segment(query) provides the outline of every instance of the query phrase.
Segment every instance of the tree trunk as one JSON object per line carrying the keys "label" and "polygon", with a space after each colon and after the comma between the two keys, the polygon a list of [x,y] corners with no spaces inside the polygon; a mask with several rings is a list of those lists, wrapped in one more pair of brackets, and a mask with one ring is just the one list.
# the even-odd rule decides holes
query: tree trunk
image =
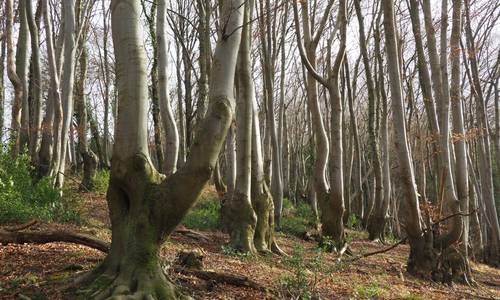
{"label": "tree trunk", "polygon": [[29,87],[29,91],[30,101],[29,105],[30,111],[30,118],[29,126],[30,128],[29,147],[32,164],[36,166],[38,165],[38,150],[40,142],[40,134],[42,106],[42,95],[41,90],[42,88],[40,62],[39,33],[39,15],[41,11],[41,1],[37,1],[37,15],[33,15],[32,1],[27,1],[26,11],[31,39],[31,69]]}
{"label": "tree trunk", "polygon": [[227,211],[228,227],[230,235],[230,243],[234,249],[244,252],[255,253],[256,249],[253,240],[257,221],[257,217],[252,207],[251,198],[251,168],[252,146],[252,118],[253,85],[248,81],[252,80],[250,71],[251,63],[250,48],[251,50],[250,39],[251,27],[249,22],[252,17],[251,15],[252,1],[247,1],[245,5],[241,42],[238,54],[238,64],[236,70],[236,91],[237,95],[236,124],[236,178],[234,191],[226,203]]}
{"label": "tree trunk", "polygon": [[166,25],[165,27],[166,17],[166,11],[167,9],[165,0],[160,0],[158,3],[157,18],[157,30],[156,34],[158,61],[158,71],[159,105],[163,127],[166,135],[165,139],[166,143],[165,148],[165,156],[163,170],[167,176],[173,174],[176,170],[178,161],[179,147],[179,137],[173,111],[170,104],[170,100],[168,94],[167,69],[168,65],[167,60],[167,56]]}
{"label": "tree trunk", "polygon": [[76,36],[75,27],[75,0],[69,0],[62,3],[63,5],[64,35],[64,51],[63,72],[62,76],[63,80],[61,85],[62,93],[62,97],[63,119],[61,135],[61,149],[58,172],[56,175],[56,187],[62,188],[63,186],[66,166],[66,160],[68,148],[68,141],[73,114],[73,92],[74,80],[75,50],[76,52],[75,41]]}
{"label": "tree trunk", "polygon": [[472,81],[471,85],[472,91],[477,103],[476,108],[477,112],[478,126],[480,129],[480,137],[478,141],[479,171],[483,199],[490,223],[488,230],[489,235],[488,242],[489,254],[487,258],[487,262],[497,265],[499,264],[500,242],[500,228],[495,203],[493,187],[492,166],[491,157],[489,128],[486,109],[478,69],[475,44],[473,34],[471,27],[469,0],[465,1],[465,18],[466,16],[465,28],[468,54],[472,76]]}
{"label": "tree trunk", "polygon": [[148,155],[147,140],[147,99],[146,68],[140,17],[140,0],[112,0],[111,5],[112,24],[115,49],[119,104],[114,151],[112,162],[110,184],[107,195],[112,227],[112,243],[108,255],[100,265],[90,273],[80,279],[80,283],[87,287],[86,293],[89,298],[109,299],[117,297],[160,299],[177,299],[183,297],[166,277],[160,265],[159,249],[162,244],[179,223],[198,197],[210,177],[232,117],[234,102],[232,96],[236,61],[241,32],[243,9],[242,1],[237,0],[224,3],[221,20],[226,26],[220,36],[214,55],[213,84],[210,90],[210,107],[191,149],[191,156],[183,167],[174,174],[167,178],[159,174],[152,165]]}
{"label": "tree trunk", "polygon": [[6,17],[5,26],[5,34],[7,54],[7,75],[14,88],[14,96],[12,104],[11,126],[10,141],[12,143],[14,156],[18,154],[20,150],[19,137],[21,125],[21,108],[23,100],[23,84],[20,77],[17,72],[16,68],[12,33],[14,25],[13,4],[13,0],[5,0],[5,13]]}
{"label": "tree trunk", "polygon": [[360,44],[363,61],[368,92],[368,111],[369,109],[368,116],[369,117],[368,126],[370,157],[374,170],[375,182],[373,203],[371,205],[376,211],[368,210],[367,230],[369,233],[369,239],[374,240],[379,239],[383,240],[386,218],[385,212],[383,210],[384,187],[382,177],[382,169],[380,157],[378,138],[378,133],[376,129],[376,95],[366,43],[363,18],[360,5],[360,0],[354,2],[358,19],[360,35]]}
{"label": "tree trunk", "polygon": [[90,149],[88,144],[87,131],[88,118],[87,111],[87,98],[85,92],[85,87],[87,75],[88,63],[86,43],[86,32],[79,42],[79,47],[81,50],[79,61],[79,70],[78,79],[75,85],[75,97],[78,127],[78,151],[82,158],[83,164],[83,176],[81,184],[81,189],[88,191],[91,191],[94,187],[94,182],[98,161],[97,157]]}
{"label": "tree trunk", "polygon": [[383,0],[382,4],[384,16],[384,21],[386,52],[392,104],[394,131],[394,138],[396,154],[398,157],[398,175],[402,184],[403,200],[407,211],[407,215],[405,227],[410,245],[410,255],[408,261],[408,271],[414,274],[424,273],[426,274],[434,267],[434,256],[431,242],[428,234],[424,235],[421,222],[421,216],[417,194],[413,169],[409,152],[406,134],[406,125],[403,107],[403,101],[399,60],[393,58],[398,56],[398,47],[396,39],[396,32],[394,20],[394,4],[393,0]]}
{"label": "tree trunk", "polygon": [[56,60],[56,56],[54,46],[50,10],[48,0],[42,0],[43,10],[42,8],[44,23],[47,49],[49,76],[50,74],[50,84],[48,94],[48,98],[45,115],[42,124],[42,137],[39,155],[38,177],[41,178],[52,173],[53,154],[58,150],[56,148],[58,143],[55,139],[58,135],[57,129],[59,128],[58,123],[56,124],[60,119],[56,119],[56,112],[60,112],[60,104],[59,75]]}
{"label": "tree trunk", "polygon": [[20,22],[18,41],[17,39],[16,60],[16,71],[21,83],[23,92],[21,108],[21,128],[19,140],[20,138],[20,151],[29,150],[30,136],[30,128],[29,124],[30,120],[29,115],[29,95],[28,91],[29,77],[29,51],[31,43],[31,39],[28,24],[27,10],[28,0],[19,0],[19,24]]}

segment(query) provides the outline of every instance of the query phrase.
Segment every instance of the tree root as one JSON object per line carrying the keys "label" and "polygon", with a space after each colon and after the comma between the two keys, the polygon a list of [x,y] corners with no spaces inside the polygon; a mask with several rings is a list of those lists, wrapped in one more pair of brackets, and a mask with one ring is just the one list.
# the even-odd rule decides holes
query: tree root
{"label": "tree root", "polygon": [[148,268],[132,267],[128,264],[113,268],[107,266],[104,262],[94,270],[77,279],[69,288],[78,287],[77,295],[77,299],[114,300],[138,300],[149,299],[154,300],[191,299],[181,292],[167,277],[159,266]]}
{"label": "tree root", "polygon": [[193,276],[206,280],[212,280],[217,282],[231,285],[241,287],[245,287],[250,288],[264,292],[272,292],[271,290],[261,285],[245,276],[229,274],[227,273],[221,273],[213,271],[207,271],[194,269],[190,269],[179,267],[174,267],[173,270],[178,273],[186,275]]}

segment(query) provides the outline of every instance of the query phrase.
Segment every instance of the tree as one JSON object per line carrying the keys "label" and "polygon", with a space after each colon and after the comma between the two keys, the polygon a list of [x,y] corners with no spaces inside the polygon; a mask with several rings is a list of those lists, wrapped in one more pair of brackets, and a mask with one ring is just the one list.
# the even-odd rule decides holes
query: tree
{"label": "tree", "polygon": [[118,92],[118,114],[109,188],[107,196],[112,228],[112,241],[109,254],[99,266],[80,280],[80,284],[89,285],[91,297],[108,298],[119,295],[140,298],[147,297],[155,299],[175,299],[181,296],[162,272],[159,259],[159,250],[162,243],[175,228],[196,200],[210,177],[231,121],[234,105],[233,92],[235,69],[243,19],[243,0],[224,1],[220,22],[227,25],[222,27],[214,55],[213,80],[210,87],[210,104],[207,114],[191,148],[190,155],[183,167],[167,178],[156,171],[150,161],[147,145],[147,91],[145,61],[145,55],[142,45],[142,33],[140,19],[140,0],[112,0],[111,5],[112,26],[115,55]]}
{"label": "tree", "polygon": [[5,3],[5,32],[7,59],[7,75],[14,88],[14,97],[12,103],[11,130],[10,139],[13,146],[14,154],[19,153],[20,149],[19,132],[21,125],[21,117],[20,112],[23,99],[23,89],[22,82],[17,72],[14,56],[13,39],[12,33],[14,24],[13,5],[13,0],[6,0]]}
{"label": "tree", "polygon": [[[333,41],[333,32],[329,40],[329,47],[327,53],[328,78],[323,78],[315,69],[315,65],[310,61],[314,57],[313,53],[304,50],[299,25],[298,8],[294,3],[294,19],[298,45],[302,62],[306,67],[311,77],[327,88],[332,107],[332,145],[333,149],[332,153],[332,185],[329,189],[326,180],[326,169],[329,151],[329,141],[324,126],[318,101],[309,99],[311,107],[315,132],[317,136],[316,149],[317,157],[315,163],[315,187],[321,210],[322,232],[324,236],[331,237],[334,241],[338,251],[344,244],[343,218],[344,208],[343,161],[342,136],[342,103],[339,90],[339,74],[345,54],[347,21],[346,1],[341,0],[337,20],[340,28],[341,38],[339,49],[333,65],[331,61],[331,45]],[[311,41],[307,16],[307,4],[303,6],[302,14],[305,31],[304,38],[307,49],[311,50]],[[321,23],[324,27],[326,22],[324,18]]]}

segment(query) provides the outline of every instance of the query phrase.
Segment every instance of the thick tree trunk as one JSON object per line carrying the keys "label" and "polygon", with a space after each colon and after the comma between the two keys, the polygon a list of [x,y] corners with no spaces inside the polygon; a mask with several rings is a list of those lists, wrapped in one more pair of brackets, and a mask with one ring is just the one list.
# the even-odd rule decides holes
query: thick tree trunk
{"label": "thick tree trunk", "polygon": [[145,54],[142,44],[140,0],[112,0],[111,5],[113,36],[115,49],[119,112],[116,125],[116,136],[112,163],[110,183],[107,196],[112,227],[112,244],[107,257],[94,271],[81,278],[80,282],[87,286],[86,295],[91,298],[111,299],[115,297],[145,299],[177,299],[182,297],[165,276],[160,265],[159,249],[161,245],[175,228],[196,200],[210,177],[231,120],[234,107],[233,92],[235,68],[241,32],[243,3],[237,0],[224,3],[220,22],[227,25],[223,30],[215,51],[213,75],[215,79],[210,91],[210,107],[191,149],[191,156],[183,167],[168,178],[162,176],[154,169],[148,156],[147,139],[147,92]]}

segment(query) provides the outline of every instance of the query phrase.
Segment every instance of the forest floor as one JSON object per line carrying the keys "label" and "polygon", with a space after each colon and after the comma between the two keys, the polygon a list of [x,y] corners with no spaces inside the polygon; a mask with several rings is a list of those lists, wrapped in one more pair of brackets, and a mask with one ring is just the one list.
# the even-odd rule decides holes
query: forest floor
{"label": "forest floor", "polygon": [[[291,234],[278,233],[278,242],[289,257],[282,257],[274,255],[252,256],[239,254],[227,246],[229,237],[220,231],[195,229],[208,239],[193,238],[189,235],[174,233],[162,248],[161,255],[164,261],[173,262],[180,251],[191,251],[195,249],[203,255],[204,270],[208,270],[244,276],[265,287],[267,291],[206,280],[170,270],[170,278],[196,299],[316,299],[500,299],[500,270],[481,264],[472,263],[474,277],[478,287],[456,284],[451,287],[443,284],[421,280],[408,274],[405,269],[409,249],[407,245],[401,245],[388,252],[349,262],[349,256],[342,257],[319,250],[316,242],[304,240]],[[80,273],[94,268],[105,256],[102,252],[84,246],[66,243],[50,243],[41,245],[28,244],[20,245],[0,245],[0,299],[75,299],[73,292],[64,288]],[[87,233],[109,241],[110,235],[107,207],[104,193],[74,193],[82,199],[82,224],[37,223],[29,230],[43,230],[47,228],[58,228]],[[366,240],[366,233],[348,230],[347,235],[353,254],[356,255],[382,249],[388,246]],[[207,189],[205,196],[213,196],[214,191]]]}

